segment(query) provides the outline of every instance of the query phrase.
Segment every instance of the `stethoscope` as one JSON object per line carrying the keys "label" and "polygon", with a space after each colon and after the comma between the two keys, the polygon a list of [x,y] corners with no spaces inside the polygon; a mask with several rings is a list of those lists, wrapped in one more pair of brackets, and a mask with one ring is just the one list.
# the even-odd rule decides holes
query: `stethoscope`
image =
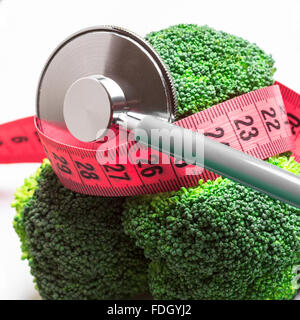
{"label": "stethoscope", "polygon": [[[101,140],[113,123],[138,132],[140,128],[147,134],[134,137],[142,144],[177,158],[183,158],[184,162],[194,164],[236,181],[296,207],[300,208],[300,177],[261,160],[255,158],[211,139],[199,133],[172,124],[175,118],[177,104],[175,91],[170,73],[155,50],[142,38],[128,31],[118,27],[102,26],[80,31],[66,40],[54,51],[43,70],[39,84],[37,99],[37,117],[43,121],[59,123],[60,127],[69,131],[77,140],[85,142],[93,142]],[[185,147],[179,148],[174,139],[170,139],[168,144],[162,144],[159,139],[150,139],[153,130],[179,133],[191,142],[190,147],[196,149],[196,145],[200,140],[203,145],[203,154],[198,156],[190,152],[183,155],[181,151]]]}

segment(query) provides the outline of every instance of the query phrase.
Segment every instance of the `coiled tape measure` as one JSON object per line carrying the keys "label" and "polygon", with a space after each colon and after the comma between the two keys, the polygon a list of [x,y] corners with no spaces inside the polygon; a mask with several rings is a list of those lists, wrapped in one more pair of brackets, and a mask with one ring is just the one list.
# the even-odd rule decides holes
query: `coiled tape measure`
{"label": "coiled tape measure", "polygon": [[[153,159],[147,158],[150,153],[144,152],[145,159],[141,158],[140,153],[143,147],[135,141],[118,141],[124,119],[132,112],[134,121],[143,122],[143,127],[147,127],[148,117],[151,125],[159,118],[167,125],[172,122],[176,99],[169,74],[155,51],[139,37],[122,29],[114,27],[100,27],[82,31],[72,36],[57,48],[50,58],[43,72],[39,87],[37,116],[14,121],[0,126],[0,163],[39,162],[47,156],[61,183],[71,190],[81,193],[100,196],[128,196],[169,191],[197,185],[199,180],[215,179],[220,170],[207,170],[186,161],[176,161],[176,154],[169,154],[170,164],[151,163]],[[187,129],[191,132],[201,129],[209,142],[215,140],[226,149],[220,150],[238,150],[248,159],[247,154],[259,159],[264,159],[283,152],[292,151],[296,161],[300,161],[300,95],[279,83],[257,90],[229,100],[176,122],[177,126]],[[99,104],[94,96],[106,107],[98,113],[103,119],[93,120],[89,129],[82,132],[81,124],[86,129],[85,114],[80,114],[80,99],[96,108]],[[102,140],[107,128],[115,124],[120,126],[115,128],[117,145],[110,148],[109,143]],[[151,157],[162,159],[165,152],[154,146],[151,150]],[[120,50],[130,68],[120,65]],[[74,119],[70,109],[79,111],[80,119]],[[109,45],[117,53],[113,55],[107,50]],[[137,114],[143,114],[145,118],[135,119]],[[72,61],[66,63],[66,56]],[[75,60],[80,63],[74,67]],[[95,66],[95,54],[98,59]],[[99,56],[99,51],[106,53]],[[148,75],[152,86],[149,86]],[[61,71],[61,63],[65,64]],[[223,157],[224,152],[217,156]],[[141,69],[145,74],[141,76]],[[118,68],[112,68],[117,64]],[[260,190],[259,186],[253,186]]]}

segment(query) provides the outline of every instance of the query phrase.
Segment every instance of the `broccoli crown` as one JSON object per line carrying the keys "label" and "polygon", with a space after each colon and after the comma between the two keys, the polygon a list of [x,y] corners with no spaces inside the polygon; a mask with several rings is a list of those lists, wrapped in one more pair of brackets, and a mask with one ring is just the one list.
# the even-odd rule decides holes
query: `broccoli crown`
{"label": "broccoli crown", "polygon": [[[294,281],[295,271],[294,267],[299,261],[299,243],[300,233],[299,210],[229,180],[220,178],[214,181],[200,182],[197,187],[173,192],[122,199],[95,197],[77,194],[64,188],[59,182],[48,163],[44,163],[35,176],[31,177],[17,193],[15,205],[17,211],[14,226],[22,242],[23,257],[28,259],[39,290],[44,299],[100,299],[128,297],[147,290],[147,282],[154,297],[161,299],[291,299],[297,291],[297,285]],[[203,26],[189,25],[178,25],[147,35],[146,39],[153,45],[168,67],[174,80],[178,101],[178,118],[184,117],[244,93],[273,84],[274,60],[254,44],[232,35]],[[300,165],[286,154],[268,159],[272,163],[300,175]]]}
{"label": "broccoli crown", "polygon": [[145,37],[160,55],[168,67],[173,78],[178,100],[177,117],[181,118],[192,114],[239,95],[273,84],[274,62],[271,56],[264,53],[258,46],[243,39],[221,31],[217,31],[207,26],[200,26],[188,24],[180,24],[155,32],[149,34]]}
{"label": "broccoli crown", "polygon": [[[179,191],[154,195],[148,195],[127,199],[123,219],[125,233],[136,240],[137,246],[143,248],[146,257],[152,260],[149,270],[149,286],[154,297],[160,299],[290,299],[296,294],[298,287],[292,284],[294,266],[300,263],[300,210],[230,180],[220,177],[213,181],[202,182],[196,187],[188,189],[183,188]],[[287,156],[274,156],[267,161],[296,174],[300,174],[300,165]]]}
{"label": "broccoli crown", "polygon": [[121,221],[124,198],[106,198],[89,196],[75,193],[62,186],[47,160],[33,177],[27,180],[22,188],[17,191],[14,206],[17,210],[17,214],[14,220],[14,227],[20,238],[22,243],[23,258],[28,260],[40,295],[45,299],[118,299],[127,298],[148,291],[147,276],[148,263],[144,256],[143,251],[135,247],[134,241],[124,234]]}

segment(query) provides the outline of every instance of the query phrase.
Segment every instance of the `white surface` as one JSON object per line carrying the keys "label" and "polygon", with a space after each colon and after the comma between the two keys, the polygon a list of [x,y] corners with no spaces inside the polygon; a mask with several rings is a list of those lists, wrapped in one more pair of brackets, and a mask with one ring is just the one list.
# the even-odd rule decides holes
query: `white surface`
{"label": "white surface", "polygon": [[[2,0],[0,4],[0,100],[1,112],[0,123],[34,114],[35,92],[39,75],[47,58],[54,48],[66,37],[82,28],[96,25],[111,24],[125,27],[142,35],[176,23],[188,23],[205,24],[243,37],[256,43],[275,58],[277,70],[276,78],[300,93],[300,84],[298,79],[300,68],[299,54],[300,50],[300,0],[254,0],[250,1],[232,0],[170,0],[132,1],[118,0],[109,1],[93,0]],[[20,260],[20,244],[12,228],[12,220],[14,213],[10,206],[14,190],[23,183],[23,179],[35,170],[36,165],[0,165],[0,299],[30,299],[36,296],[26,262]]]}

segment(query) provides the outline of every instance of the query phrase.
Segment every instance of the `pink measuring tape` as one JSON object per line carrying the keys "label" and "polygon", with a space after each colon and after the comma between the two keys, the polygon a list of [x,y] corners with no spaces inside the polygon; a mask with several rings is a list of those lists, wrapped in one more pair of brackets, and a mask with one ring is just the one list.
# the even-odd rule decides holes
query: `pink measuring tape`
{"label": "pink measuring tape", "polygon": [[[100,196],[132,196],[142,194],[163,192],[196,185],[200,179],[207,180],[217,178],[216,174],[182,162],[178,163],[173,159],[167,164],[150,164],[148,158],[135,164],[136,150],[134,143],[129,142],[118,145],[114,150],[102,151],[97,143],[83,143],[79,146],[72,145],[72,136],[59,137],[64,143],[56,141],[55,137],[62,134],[58,128],[46,128],[41,129],[39,120],[33,117],[29,117],[0,125],[0,163],[40,162],[47,156],[51,162],[53,168],[62,184],[71,190],[81,193]],[[206,136],[261,159],[267,158],[286,151],[292,151],[296,161],[300,161],[300,95],[280,83],[257,90],[229,100],[176,122],[177,125],[193,130],[202,129]],[[124,153],[129,160],[126,164],[118,163],[118,159]],[[161,154],[157,151],[152,150],[151,154],[160,158]],[[98,160],[105,156],[109,160],[106,164]],[[186,174],[187,167],[192,174]]]}

